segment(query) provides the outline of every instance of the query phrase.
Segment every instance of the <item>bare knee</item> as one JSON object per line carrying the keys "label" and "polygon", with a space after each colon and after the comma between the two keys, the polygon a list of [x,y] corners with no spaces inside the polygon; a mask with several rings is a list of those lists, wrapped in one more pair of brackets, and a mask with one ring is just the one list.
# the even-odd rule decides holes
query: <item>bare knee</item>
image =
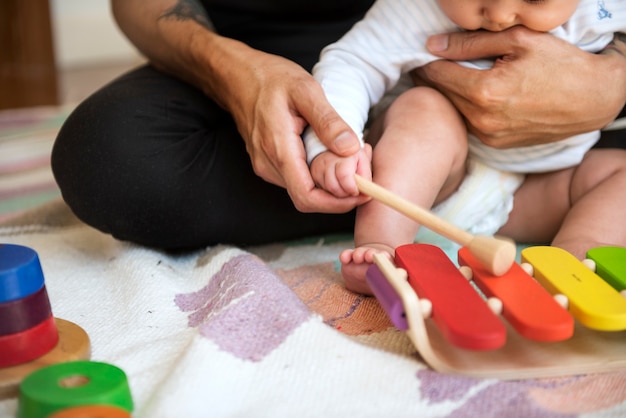
{"label": "bare knee", "polygon": [[626,150],[618,149],[593,149],[587,153],[581,164],[577,167],[574,173],[571,184],[570,193],[571,204],[573,204],[590,191],[595,189],[608,180],[620,182],[626,187]]}
{"label": "bare knee", "polygon": [[404,92],[394,100],[386,114],[386,120],[397,120],[397,116],[403,116],[408,112],[414,116],[418,111],[420,115],[433,115],[438,119],[445,115],[462,122],[459,113],[451,102],[440,92],[430,87],[414,87]]}
{"label": "bare knee", "polygon": [[453,104],[443,95],[436,90],[428,87],[416,87],[408,90],[399,96],[391,105],[384,117],[383,128],[385,132],[401,130],[405,132],[413,131],[421,141],[429,141],[432,145],[449,151],[464,161],[467,154],[468,144],[465,124],[460,114]]}

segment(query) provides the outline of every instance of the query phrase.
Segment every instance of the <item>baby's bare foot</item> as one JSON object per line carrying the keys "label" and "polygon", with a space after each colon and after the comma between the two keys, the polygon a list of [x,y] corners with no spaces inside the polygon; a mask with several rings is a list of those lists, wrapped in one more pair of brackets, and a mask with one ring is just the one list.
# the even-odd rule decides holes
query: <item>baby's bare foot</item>
{"label": "baby's bare foot", "polygon": [[393,248],[383,244],[369,244],[367,245],[345,250],[340,254],[339,258],[342,264],[341,270],[345,283],[346,288],[354,292],[370,295],[372,294],[366,280],[366,274],[367,270],[374,261],[374,254],[386,254],[391,260],[394,252]]}

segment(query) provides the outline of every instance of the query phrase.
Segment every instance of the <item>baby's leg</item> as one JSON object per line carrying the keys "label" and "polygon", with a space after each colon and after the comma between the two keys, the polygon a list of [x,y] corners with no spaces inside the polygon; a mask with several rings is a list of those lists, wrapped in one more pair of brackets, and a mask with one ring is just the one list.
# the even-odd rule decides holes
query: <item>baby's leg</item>
{"label": "baby's leg", "polygon": [[588,152],[581,164],[577,167],[556,172],[528,176],[526,181],[515,194],[515,205],[508,223],[498,232],[516,239],[520,242],[550,242],[555,246],[565,249],[579,259],[583,259],[589,249],[604,245],[626,246],[626,151],[615,149],[595,149]]}
{"label": "baby's leg", "polygon": [[572,206],[564,220],[552,244],[565,249],[580,259],[585,258],[587,250],[605,245],[610,245],[626,247],[626,150],[611,149],[591,150],[576,171],[572,180],[571,193]]}
{"label": "baby's leg", "polygon": [[[467,152],[467,134],[463,122],[455,108],[444,96],[430,88],[418,87],[405,92],[394,102],[381,120],[377,121],[380,125],[372,127],[374,132],[380,129],[380,138],[367,138],[375,144],[373,154],[373,181],[422,207],[430,208],[450,195],[460,184],[465,174],[465,163]],[[355,227],[355,249],[346,250],[339,256],[347,289],[363,293],[371,293],[365,280],[366,270],[373,261],[373,255],[379,251],[391,255],[397,246],[412,242],[420,225],[396,211],[377,201],[373,200],[358,208]]]}

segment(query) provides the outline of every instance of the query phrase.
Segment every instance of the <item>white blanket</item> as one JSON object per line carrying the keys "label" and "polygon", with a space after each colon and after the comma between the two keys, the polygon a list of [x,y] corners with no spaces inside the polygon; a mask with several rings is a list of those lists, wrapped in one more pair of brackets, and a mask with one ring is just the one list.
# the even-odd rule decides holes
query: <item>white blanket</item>
{"label": "white blanket", "polygon": [[[91,338],[92,359],[117,365],[127,373],[135,405],[134,417],[536,417],[626,417],[626,371],[546,380],[505,381],[472,379],[433,372],[420,359],[405,334],[392,327],[375,299],[360,296],[344,290],[336,265],[337,254],[351,242],[316,241],[278,244],[246,249],[218,246],[186,254],[169,254],[116,240],[78,222],[59,200],[0,226],[0,242],[26,245],[38,251],[54,315],[82,326]],[[14,417],[18,402],[14,399],[0,402],[0,417]]]}

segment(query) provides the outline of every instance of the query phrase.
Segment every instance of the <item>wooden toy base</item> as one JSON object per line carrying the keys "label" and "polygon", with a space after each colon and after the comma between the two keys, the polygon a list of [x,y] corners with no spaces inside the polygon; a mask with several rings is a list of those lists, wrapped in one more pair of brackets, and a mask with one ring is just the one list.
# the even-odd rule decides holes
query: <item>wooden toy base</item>
{"label": "wooden toy base", "polygon": [[84,360],[89,359],[91,353],[91,349],[89,337],[83,329],[74,323],[56,317],[55,321],[59,335],[59,341],[55,347],[45,355],[30,362],[7,368],[0,369],[0,399],[17,396],[19,391],[19,386],[22,380],[28,375],[36,370],[46,366],[62,362],[77,360]]}
{"label": "wooden toy base", "polygon": [[596,331],[576,323],[573,337],[560,342],[539,342],[527,339],[514,330],[507,323],[507,336],[505,345],[497,350],[479,351],[462,349],[454,346],[447,341],[431,319],[424,319],[421,312],[419,298],[406,279],[406,273],[396,267],[385,257],[376,255],[375,259],[376,265],[389,281],[402,301],[408,325],[407,333],[423,360],[433,369],[440,372],[482,378],[496,378],[506,380],[530,378],[540,378],[606,372],[626,367],[626,331]]}
{"label": "wooden toy base", "polygon": [[541,378],[614,371],[620,368],[626,368],[626,332],[604,332],[591,330],[577,323],[573,337],[561,342],[536,342],[525,338],[508,326],[506,345],[498,350],[482,351],[465,350],[455,347],[446,341],[431,320],[425,320],[422,334],[411,328],[408,333],[423,359],[432,369],[445,373],[463,375],[480,378],[496,378],[506,380],[530,378]]}

